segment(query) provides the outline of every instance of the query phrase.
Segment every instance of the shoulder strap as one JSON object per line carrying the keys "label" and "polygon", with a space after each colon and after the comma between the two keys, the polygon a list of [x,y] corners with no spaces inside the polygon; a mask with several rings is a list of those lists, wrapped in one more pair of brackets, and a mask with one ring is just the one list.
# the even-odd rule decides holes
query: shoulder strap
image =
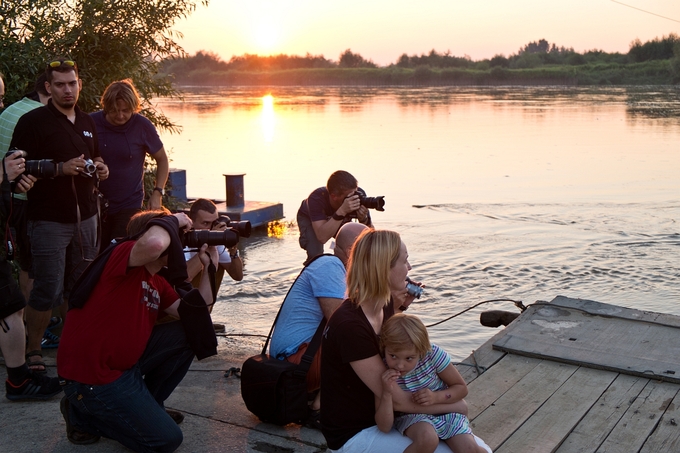
{"label": "shoulder strap", "polygon": [[[308,266],[319,258],[323,256],[336,256],[332,254],[323,254],[315,257],[305,265],[296,278],[293,284],[290,286],[278,311],[274,321],[267,336],[265,343],[262,350],[262,354],[265,354],[275,326],[280,314],[286,299],[292,288],[305,270]],[[324,323],[323,319],[321,323]]]}
{"label": "shoulder strap", "polygon": [[326,319],[324,318],[319,325],[310,343],[302,357],[300,362],[298,366],[299,371],[303,372],[306,374],[309,369],[311,365],[316,352],[320,346],[322,334],[326,324]]}

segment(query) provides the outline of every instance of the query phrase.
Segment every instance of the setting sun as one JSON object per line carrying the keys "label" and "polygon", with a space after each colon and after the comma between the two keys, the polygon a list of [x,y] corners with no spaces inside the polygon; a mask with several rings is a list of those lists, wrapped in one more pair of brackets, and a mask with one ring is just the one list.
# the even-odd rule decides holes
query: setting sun
{"label": "setting sun", "polygon": [[261,52],[272,52],[279,43],[280,35],[279,31],[274,24],[272,20],[265,19],[255,30],[255,40]]}

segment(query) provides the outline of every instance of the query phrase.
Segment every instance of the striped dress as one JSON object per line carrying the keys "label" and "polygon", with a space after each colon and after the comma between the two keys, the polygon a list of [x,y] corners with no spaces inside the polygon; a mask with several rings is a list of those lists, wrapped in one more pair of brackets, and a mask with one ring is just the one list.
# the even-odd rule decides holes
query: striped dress
{"label": "striped dress", "polygon": [[[439,377],[438,373],[442,372],[451,362],[450,356],[442,349],[432,343],[432,350],[423,358],[419,362],[411,372],[397,379],[398,385],[405,391],[414,392],[426,388],[435,391],[449,388]],[[445,440],[460,434],[472,434],[467,417],[457,413],[450,413],[441,415],[417,414],[403,414],[395,419],[395,428],[403,434],[406,429],[415,423],[422,422],[430,423],[435,429],[440,439]]]}

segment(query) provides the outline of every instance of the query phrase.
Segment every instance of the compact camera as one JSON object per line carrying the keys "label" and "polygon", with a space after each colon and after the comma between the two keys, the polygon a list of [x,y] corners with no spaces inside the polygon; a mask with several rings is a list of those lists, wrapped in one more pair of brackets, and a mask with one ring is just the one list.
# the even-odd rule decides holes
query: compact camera
{"label": "compact camera", "polygon": [[84,164],[83,170],[80,174],[81,176],[86,177],[91,177],[95,174],[97,169],[96,166],[92,160],[93,159],[86,159],[85,162],[85,166]]}
{"label": "compact camera", "polygon": [[420,298],[423,292],[423,288],[422,287],[415,284],[411,279],[407,278],[406,280],[407,284],[406,285],[406,289],[408,294],[415,297],[416,299]]}

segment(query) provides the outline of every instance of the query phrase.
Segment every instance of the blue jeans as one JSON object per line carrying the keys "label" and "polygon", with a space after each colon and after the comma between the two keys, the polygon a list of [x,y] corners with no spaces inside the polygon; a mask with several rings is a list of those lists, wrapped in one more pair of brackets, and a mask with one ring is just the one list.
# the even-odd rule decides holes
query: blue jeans
{"label": "blue jeans", "polygon": [[165,411],[163,403],[185,376],[194,357],[194,353],[190,348],[180,322],[173,322],[155,326],[144,353],[135,367],[124,372],[122,376],[113,382],[105,385],[88,385],[75,382],[68,383],[63,390],[70,403],[69,416],[72,426],[82,431],[110,438],[137,452],[173,452],[179,447],[183,439],[182,431]]}
{"label": "blue jeans", "polygon": [[97,217],[96,215],[77,223],[63,223],[48,221],[28,221],[28,233],[31,244],[32,260],[32,267],[30,275],[35,279],[28,303],[34,309],[40,311],[47,311],[62,304],[64,298],[68,298],[68,294],[78,278],[89,264],[96,256],[98,252],[96,245],[97,233]]}

